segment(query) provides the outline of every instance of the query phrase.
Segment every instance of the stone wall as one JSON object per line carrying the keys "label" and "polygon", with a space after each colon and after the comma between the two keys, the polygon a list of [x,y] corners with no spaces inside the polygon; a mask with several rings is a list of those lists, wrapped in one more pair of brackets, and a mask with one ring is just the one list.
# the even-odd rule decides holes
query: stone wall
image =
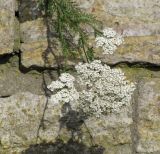
{"label": "stone wall", "polygon": [[[76,0],[79,5],[83,10],[95,14],[98,19],[102,21],[105,27],[112,27],[119,33],[125,35],[125,42],[114,55],[104,56],[100,54],[95,55],[105,63],[112,66],[122,68],[125,73],[127,78],[137,83],[137,87],[132,101],[132,105],[125,109],[118,115],[113,114],[102,117],[98,120],[93,118],[86,121],[88,128],[93,136],[94,141],[106,149],[105,154],[160,154],[160,19],[160,1],[158,0],[92,0]],[[47,83],[57,78],[56,63],[54,56],[48,55],[49,59],[49,63],[45,66],[43,55],[48,45],[47,39],[46,28],[40,12],[37,8],[37,4],[36,0],[0,0],[0,153],[4,154],[21,153],[21,151],[36,143],[37,132],[43,112],[44,107],[47,100],[44,94],[43,85],[43,74]],[[39,135],[41,139],[37,142],[54,142],[57,136],[59,129],[60,107],[54,108],[49,101],[45,117],[51,122],[46,124],[44,130],[41,129]],[[83,125],[83,136],[85,144],[89,144],[89,138],[85,127]],[[71,136],[64,128],[62,137],[66,140]],[[47,72],[51,72],[49,76]],[[73,65],[73,62],[68,63]]]}

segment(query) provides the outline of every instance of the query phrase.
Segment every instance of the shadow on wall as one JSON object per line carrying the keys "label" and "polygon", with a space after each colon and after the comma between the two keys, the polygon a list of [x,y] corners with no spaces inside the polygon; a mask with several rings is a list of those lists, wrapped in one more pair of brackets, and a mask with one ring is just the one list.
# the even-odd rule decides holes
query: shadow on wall
{"label": "shadow on wall", "polygon": [[32,146],[24,152],[21,154],[103,154],[104,150],[103,147],[93,146],[89,147],[88,148],[85,144],[77,142],[78,141],[74,141],[71,139],[66,143],[65,144],[62,140],[58,140],[54,143],[43,144],[35,145]]}
{"label": "shadow on wall", "polygon": [[[53,143],[44,143],[33,145],[30,146],[27,150],[22,152],[22,154],[104,154],[105,149],[101,146],[97,145],[94,144],[93,138],[87,127],[85,123],[85,121],[87,118],[87,117],[84,113],[75,111],[71,108],[70,104],[66,103],[67,104],[64,104],[61,111],[62,111],[62,116],[59,121],[60,124],[59,131],[58,135],[55,142]],[[85,126],[90,137],[91,142],[91,146],[90,147],[86,145],[82,142],[82,138],[83,134],[81,130],[81,126],[83,125]],[[67,143],[60,139],[61,137],[60,132],[61,134],[61,129],[64,127],[68,128],[67,129],[71,134],[71,136]]]}
{"label": "shadow on wall", "polygon": [[36,20],[37,18],[42,17],[42,14],[39,8],[38,9],[38,5],[37,1],[33,0],[19,0],[19,10],[18,8],[19,12],[19,16],[18,14],[19,18],[19,21],[22,23],[28,21]]}

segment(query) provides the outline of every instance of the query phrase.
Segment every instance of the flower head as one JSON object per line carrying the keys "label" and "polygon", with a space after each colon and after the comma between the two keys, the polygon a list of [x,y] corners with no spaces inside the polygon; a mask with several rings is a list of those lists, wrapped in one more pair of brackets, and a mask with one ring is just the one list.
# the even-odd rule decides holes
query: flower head
{"label": "flower head", "polygon": [[111,28],[105,28],[103,31],[103,36],[100,36],[96,38],[96,46],[97,48],[100,47],[103,49],[103,54],[113,54],[117,48],[117,46],[121,45],[123,42],[124,41],[122,36],[116,33],[116,31],[115,31]]}
{"label": "flower head", "polygon": [[[79,108],[90,115],[94,115],[98,117],[102,114],[107,113],[115,112],[119,112],[122,107],[125,106],[129,105],[131,100],[131,97],[135,88],[135,85],[127,80],[126,79],[124,73],[119,69],[112,69],[108,66],[107,65],[103,65],[100,60],[96,60],[90,63],[79,64],[75,67],[78,73],[78,77],[77,79],[80,86],[83,87],[83,91],[80,91],[80,97],[78,102],[79,104]],[[85,83],[90,83],[88,87],[88,84]]]}
{"label": "flower head", "polygon": [[[119,112],[121,108],[130,104],[131,98],[135,88],[135,84],[127,80],[124,74],[121,69],[113,69],[106,65],[102,64],[100,60],[95,60],[90,63],[80,63],[74,67],[76,68],[77,74],[76,78],[71,75],[72,74],[66,73],[62,73],[58,80],[51,83],[47,88],[54,92],[54,93],[51,97],[53,104],[66,103],[70,103],[72,107],[74,106],[75,108],[84,112],[88,115],[93,116],[99,117],[100,115],[115,112]],[[96,43],[97,47],[102,47],[104,54],[113,54],[119,45],[123,43],[123,38],[119,35],[111,28],[107,28],[103,30],[103,36],[96,38]],[[76,88],[74,81],[78,84],[79,89]]]}

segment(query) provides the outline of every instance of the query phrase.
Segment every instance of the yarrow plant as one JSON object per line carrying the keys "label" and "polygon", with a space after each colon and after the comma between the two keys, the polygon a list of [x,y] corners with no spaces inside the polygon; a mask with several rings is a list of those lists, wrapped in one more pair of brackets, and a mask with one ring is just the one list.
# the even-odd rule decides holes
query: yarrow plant
{"label": "yarrow plant", "polygon": [[[131,100],[131,97],[135,89],[135,84],[128,81],[125,76],[121,69],[113,69],[106,65],[107,64],[102,64],[100,60],[95,60],[89,63],[80,63],[74,67],[78,73],[76,78],[69,74],[70,73],[65,73],[61,74],[61,75],[57,81],[53,81],[48,87],[53,93],[51,97],[51,101],[55,104],[64,103],[70,103],[70,105],[78,110],[83,111],[86,115],[99,117],[103,114],[106,114],[114,112],[118,113],[122,107],[129,105]],[[111,28],[107,28],[103,30],[103,37],[97,37],[96,39],[97,47],[102,47],[104,51],[104,54],[113,54],[117,47],[123,42],[123,38],[119,35]],[[76,88],[77,83],[80,88]]]}
{"label": "yarrow plant", "polygon": [[122,44],[124,40],[122,36],[116,33],[116,31],[115,31],[111,28],[105,28],[103,31],[103,35],[101,36],[96,37],[96,47],[101,47],[103,50],[103,54],[113,54],[115,50],[116,50],[118,46]]}
{"label": "yarrow plant", "polygon": [[69,103],[75,108],[76,106],[76,109],[81,110],[85,113],[89,115],[93,115],[97,117],[98,117],[102,114],[108,114],[106,113],[116,112],[118,113],[123,106],[127,106],[130,102],[132,94],[135,88],[135,85],[127,80],[126,79],[124,73],[119,69],[112,69],[108,66],[107,65],[103,65],[100,60],[96,60],[91,63],[85,63],[83,64],[81,63],[76,66],[76,69],[78,74],[76,83],[79,83],[79,86],[82,87],[79,91],[75,88],[75,78],[71,75],[67,73],[63,73],[59,78],[59,80],[55,81],[54,81],[47,87],[54,93],[51,97],[51,101],[55,104],[64,103]]}
{"label": "yarrow plant", "polygon": [[51,97],[52,103],[56,105],[56,104],[63,103],[68,103],[72,104],[79,99],[79,94],[74,85],[75,78],[71,75],[68,73],[63,73],[59,78],[59,80],[55,81],[53,81],[50,85],[49,84],[47,88],[51,90],[53,93],[53,95]]}
{"label": "yarrow plant", "polygon": [[86,113],[98,117],[103,114],[107,114],[113,112],[114,112],[118,113],[123,106],[127,106],[130,102],[131,98],[131,96],[135,88],[135,85],[127,80],[126,79],[124,73],[119,69],[112,69],[108,66],[107,65],[103,65],[100,60],[95,60],[94,62],[88,63],[83,64],[81,63],[76,66],[76,68],[78,75],[77,79],[83,90],[79,93],[79,95],[78,108],[82,110]]}

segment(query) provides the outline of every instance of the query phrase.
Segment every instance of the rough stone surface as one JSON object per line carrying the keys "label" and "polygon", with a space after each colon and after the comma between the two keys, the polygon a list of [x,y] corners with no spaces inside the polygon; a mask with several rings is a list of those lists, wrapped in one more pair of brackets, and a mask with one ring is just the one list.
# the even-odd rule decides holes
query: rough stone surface
{"label": "rough stone surface", "polygon": [[[110,0],[97,0],[99,1],[92,0],[88,1],[84,0],[77,1],[77,2],[81,8],[85,11],[95,14],[99,20],[103,21],[104,26],[114,27],[117,32],[125,36],[125,44],[121,46],[117,52],[113,55],[99,57],[105,62],[111,64],[122,62],[131,62],[129,63],[140,62],[152,63],[160,66],[160,56],[159,52],[160,48],[160,40],[159,31],[160,23],[159,21],[160,13],[159,9],[160,5],[156,0],[151,1],[147,0],[147,1],[144,0],[131,2],[128,0],[121,1],[119,0],[108,1]],[[46,30],[45,24],[43,23],[42,19],[37,19],[38,15],[40,16],[34,1],[34,5],[30,6],[28,1],[23,1],[21,7],[28,4],[29,10],[25,20],[25,14],[28,11],[22,11],[23,20],[24,20],[21,24],[21,38],[23,42],[21,46],[22,54],[22,63],[25,67],[36,66],[40,67],[44,66],[44,60],[42,57],[42,53],[44,53],[47,47]],[[55,66],[55,57],[50,54],[49,67]],[[35,16],[35,20],[30,19]]]}
{"label": "rough stone surface", "polygon": [[156,64],[160,65],[160,57],[159,53],[160,47],[160,36],[159,38],[160,30],[160,20],[159,22],[160,14],[160,1],[154,0],[153,1],[147,0],[137,0],[133,1],[127,0],[122,1],[120,0],[88,0],[90,1],[83,0],[75,2],[79,3],[80,7],[86,11],[95,14],[104,24],[104,26],[113,27],[119,33],[125,36],[125,44],[121,46],[118,50],[114,55],[105,56],[101,56],[104,62],[111,64],[122,62],[132,62],[130,63],[139,62],[143,62]]}
{"label": "rough stone surface", "polygon": [[[30,92],[34,94],[44,94],[44,91],[42,87],[43,83],[43,78],[42,73],[37,71],[38,70],[30,70],[28,73],[28,70],[23,70],[23,68],[19,69],[19,60],[17,55],[10,57],[8,61],[3,63],[4,64],[0,64],[0,97],[4,97],[13,95],[17,93],[18,92],[26,92],[26,91]],[[49,72],[51,73],[54,78],[52,79],[56,79],[57,75],[57,71],[53,71],[53,70]],[[45,75],[45,79],[48,84],[49,82],[50,84],[51,80],[46,72]],[[0,58],[0,62],[2,59],[3,58]],[[3,59],[5,59],[4,57]]]}
{"label": "rough stone surface", "polygon": [[132,144],[131,132],[130,128],[132,124],[132,119],[131,112],[132,114],[131,108],[129,108],[122,111],[121,114],[117,115],[114,114],[102,117],[101,118],[97,120],[93,118],[89,119],[86,123],[87,124],[89,129],[93,135],[94,141],[95,139],[96,144],[103,145],[101,146],[105,147],[105,154],[120,154],[122,153],[127,154],[131,154],[132,152],[132,148],[131,144]]}
{"label": "rough stone surface", "polygon": [[17,5],[16,0],[10,0],[4,1],[6,0],[0,0],[0,55],[9,53],[13,52],[14,48],[15,36],[16,32],[15,27],[16,23],[15,12],[17,9]]}
{"label": "rough stone surface", "polygon": [[116,52],[112,55],[102,55],[102,52],[98,52],[100,53],[98,57],[104,62],[108,64],[115,64],[123,62],[134,63],[138,63],[136,62],[143,63],[150,63],[154,65],[159,65],[160,67],[160,36],[140,36],[138,37],[126,37],[125,40],[124,44],[120,46]]}
{"label": "rough stone surface", "polygon": [[[47,29],[45,26],[43,19],[39,18],[41,19],[39,19],[32,21],[27,21],[23,23],[20,25],[21,41],[23,42],[21,45],[21,52],[22,50],[21,58],[21,62],[23,66],[27,68],[33,66],[41,67],[45,67],[47,65],[45,61],[46,61],[45,57],[44,59],[44,54],[46,51],[48,46],[47,37]],[[47,63],[51,66],[55,65],[55,58],[51,53],[48,55],[49,59],[47,58]]]}
{"label": "rough stone surface", "polygon": [[10,153],[19,152],[19,150],[28,144],[34,143],[36,138],[36,133],[40,121],[40,117],[42,116],[45,99],[44,96],[34,96],[33,94],[29,93],[20,93],[22,94],[17,94],[12,96],[8,98],[1,98],[0,107],[0,125],[1,125],[0,129],[1,143],[1,147],[0,149],[1,153]]}
{"label": "rough stone surface", "polygon": [[[44,107],[46,102],[46,98],[42,95],[37,95],[26,92],[24,93],[18,93],[10,97],[6,98],[0,98],[0,134],[1,138],[0,139],[1,143],[0,150],[2,154],[8,151],[10,153],[17,152],[17,153],[25,149],[30,145],[36,143],[37,132],[43,112]],[[132,123],[132,118],[128,115],[131,110],[126,108],[120,115],[113,115],[105,116],[98,120],[93,118],[86,121],[86,124],[91,133],[96,143],[106,147],[106,154],[119,153],[127,148],[126,154],[131,153],[131,137],[130,126]],[[50,121],[45,123],[45,130],[40,129],[40,138],[39,143],[46,141],[47,142],[53,142],[56,138],[58,134],[59,130],[59,120],[61,113],[61,106],[53,106],[51,101],[49,102],[47,111],[46,109],[45,120]],[[90,139],[86,129],[83,125],[83,138],[82,142],[85,142],[86,144],[90,144]],[[66,133],[61,133],[61,137],[65,139],[70,138],[70,133],[64,129],[61,130]]]}
{"label": "rough stone surface", "polygon": [[[93,141],[97,144],[104,146],[106,150],[105,154],[133,154],[135,150],[138,154],[147,153],[156,153],[160,152],[160,131],[160,121],[159,104],[160,92],[159,94],[160,80],[157,78],[148,78],[143,78],[137,79],[137,86],[136,93],[138,93],[138,97],[135,96],[135,101],[132,106],[123,110],[119,115],[113,114],[106,116],[101,117],[100,119],[91,118],[85,121],[88,128],[82,126],[82,142],[88,145],[90,144],[90,138],[88,133],[88,129],[93,136]],[[36,137],[38,128],[43,111],[46,100],[45,96],[33,94],[29,92],[24,92],[22,93],[18,93],[9,97],[5,98],[0,98],[0,115],[0,125],[1,143],[0,150],[2,154],[6,152],[16,152],[21,151],[25,149],[30,145],[36,143]],[[58,134],[59,130],[59,121],[61,113],[61,106],[53,106],[51,101],[49,101],[45,116],[45,120],[50,121],[45,123],[45,130],[40,129],[40,136],[41,140],[37,141],[40,143],[44,142],[54,142]],[[66,141],[71,137],[70,132],[63,128],[59,136]]]}
{"label": "rough stone surface", "polygon": [[80,7],[89,12],[93,13],[102,21],[108,26],[114,27],[126,36],[136,36],[155,35],[160,34],[159,28],[160,24],[159,17],[160,19],[160,1],[155,0],[149,1],[151,0],[137,0],[133,1],[129,0],[100,0],[88,0],[90,1],[82,0],[74,0],[79,3]]}
{"label": "rough stone surface", "polygon": [[160,86],[160,79],[158,78],[156,78],[151,80],[147,79],[143,80],[139,82],[139,97],[137,98],[138,104],[138,114],[137,127],[138,131],[137,152],[142,153],[153,153],[155,152],[160,153],[160,90],[159,92]]}
{"label": "rough stone surface", "polygon": [[[47,29],[43,19],[41,18],[36,19],[38,20],[27,21],[20,24],[20,31],[21,41],[24,43],[21,43],[21,64],[25,67],[27,68],[32,67],[51,67],[49,68],[56,67],[60,64],[64,64],[65,62],[61,51],[60,48],[59,42],[55,38],[51,39],[50,37],[47,33]],[[48,52],[48,38],[49,40],[59,46],[55,47],[53,46],[55,45],[51,45],[52,51],[50,52]],[[72,57],[70,60],[67,60],[67,64],[70,65],[75,65],[75,59],[74,61]]]}
{"label": "rough stone surface", "polygon": [[[102,145],[106,149],[105,154],[159,154],[160,152],[160,71],[160,1],[158,0],[92,0],[75,0],[84,11],[92,13],[103,22],[104,26],[112,27],[119,33],[125,35],[125,43],[123,43],[114,55],[101,56],[101,50],[97,51],[96,57],[101,59],[105,63],[115,65],[123,69],[128,79],[138,83],[133,99],[133,103],[129,108],[122,111],[120,115],[110,115],[102,117],[98,120],[93,118],[86,121],[86,125],[92,134],[95,143]],[[55,66],[55,57],[52,55],[48,55],[48,64],[44,64],[44,53],[48,47],[47,36],[47,29],[39,11],[37,5],[37,0],[0,0],[0,154],[16,154],[23,150],[36,143],[37,132],[43,112],[46,101],[42,87],[42,74],[44,67],[50,67],[50,71],[54,80],[57,76],[56,70],[51,72],[51,68]],[[46,129],[40,131],[41,140],[38,140],[39,143],[54,141],[58,134],[59,126],[59,121],[61,110],[61,106],[53,107],[50,101],[45,115],[45,119],[50,121],[45,123]],[[90,145],[90,138],[87,129],[83,126],[83,141],[86,145]],[[71,137],[66,128],[62,128],[61,137],[65,142]],[[13,56],[9,55],[10,59],[4,56],[18,50],[22,51],[19,55]],[[46,75],[48,85],[51,79]],[[55,49],[57,56],[62,55]],[[19,12],[17,12],[18,8],[18,2],[22,2],[19,5]],[[69,64],[74,64],[71,60]]]}
{"label": "rough stone surface", "polygon": [[38,0],[21,0],[21,2],[19,4],[19,21],[22,23],[26,21],[28,21],[35,20],[41,16],[41,12],[38,6]]}

